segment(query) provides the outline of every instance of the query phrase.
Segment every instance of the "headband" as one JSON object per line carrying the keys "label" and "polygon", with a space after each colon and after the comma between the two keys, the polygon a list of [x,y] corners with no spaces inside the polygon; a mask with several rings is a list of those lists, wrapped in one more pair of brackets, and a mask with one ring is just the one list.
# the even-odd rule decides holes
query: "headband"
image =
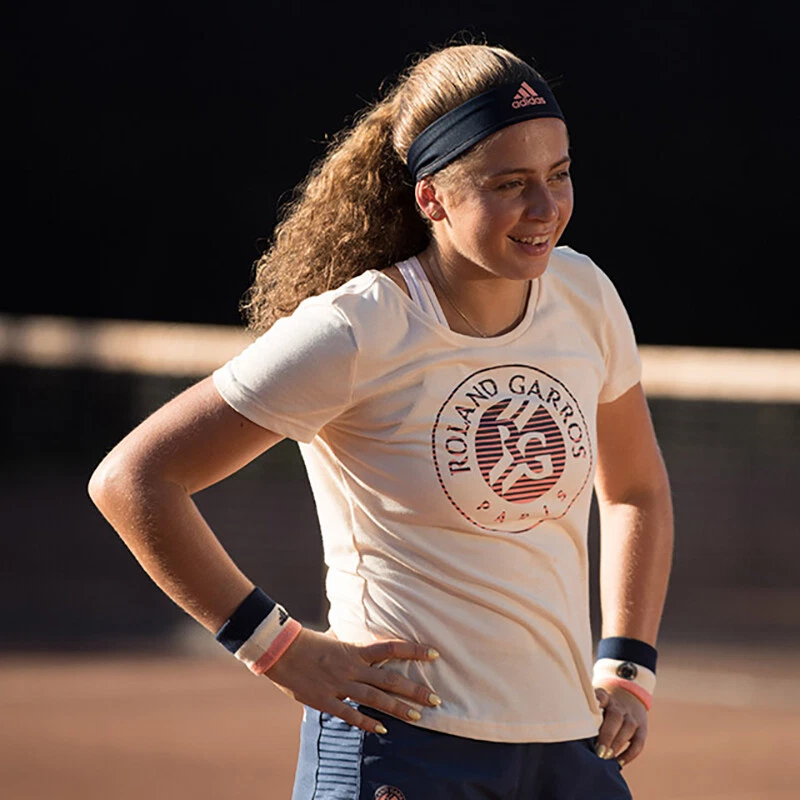
{"label": "headband", "polygon": [[555,117],[564,120],[564,116],[547,84],[542,80],[532,79],[519,83],[507,84],[485,92],[471,99],[440,117],[422,131],[412,143],[407,156],[408,169],[416,181],[443,168],[475,144],[491,134],[520,121],[543,117]]}

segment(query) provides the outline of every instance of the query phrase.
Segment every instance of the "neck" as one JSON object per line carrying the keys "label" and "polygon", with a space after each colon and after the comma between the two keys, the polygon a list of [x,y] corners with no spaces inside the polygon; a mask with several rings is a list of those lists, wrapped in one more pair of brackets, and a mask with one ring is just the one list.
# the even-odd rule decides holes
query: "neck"
{"label": "neck", "polygon": [[454,331],[470,336],[493,337],[501,335],[515,328],[525,315],[531,284],[531,280],[513,280],[494,275],[487,270],[463,259],[449,257],[434,243],[420,254],[420,260],[434,288],[450,327]]}

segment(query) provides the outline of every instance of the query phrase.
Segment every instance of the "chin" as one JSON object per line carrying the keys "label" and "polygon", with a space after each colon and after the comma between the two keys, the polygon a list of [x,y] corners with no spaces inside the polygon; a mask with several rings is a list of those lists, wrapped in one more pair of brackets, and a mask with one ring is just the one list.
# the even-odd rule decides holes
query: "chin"
{"label": "chin", "polygon": [[533,280],[542,276],[547,269],[552,252],[552,250],[541,256],[526,259],[508,276],[510,279],[523,280]]}

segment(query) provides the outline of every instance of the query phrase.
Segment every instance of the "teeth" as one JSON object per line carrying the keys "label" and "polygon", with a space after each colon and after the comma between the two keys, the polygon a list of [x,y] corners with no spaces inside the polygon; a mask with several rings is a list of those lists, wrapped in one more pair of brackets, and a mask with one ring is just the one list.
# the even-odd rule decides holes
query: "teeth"
{"label": "teeth", "polygon": [[538,235],[540,236],[528,237],[510,237],[515,241],[531,245],[536,244],[542,244],[548,240],[548,235]]}

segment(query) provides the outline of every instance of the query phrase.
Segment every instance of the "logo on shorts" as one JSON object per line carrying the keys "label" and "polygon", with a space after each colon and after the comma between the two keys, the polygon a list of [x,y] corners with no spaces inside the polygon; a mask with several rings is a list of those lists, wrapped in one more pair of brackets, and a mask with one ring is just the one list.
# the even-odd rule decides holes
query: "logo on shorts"
{"label": "logo on shorts", "polygon": [[505,365],[478,371],[462,381],[445,401],[436,418],[432,436],[433,457],[440,483],[449,500],[461,514],[474,524],[487,530],[520,533],[531,529],[548,519],[558,519],[566,513],[586,486],[593,469],[593,455],[588,427],[576,399],[560,381],[537,368],[521,365]]}
{"label": "logo on shorts", "polygon": [[532,105],[542,105],[546,104],[546,100],[541,96],[525,81],[523,81],[513,99],[512,104],[512,108],[517,109]]}
{"label": "logo on shorts", "polygon": [[380,787],[375,791],[374,800],[406,800],[404,793],[399,789],[392,786],[385,785]]}

